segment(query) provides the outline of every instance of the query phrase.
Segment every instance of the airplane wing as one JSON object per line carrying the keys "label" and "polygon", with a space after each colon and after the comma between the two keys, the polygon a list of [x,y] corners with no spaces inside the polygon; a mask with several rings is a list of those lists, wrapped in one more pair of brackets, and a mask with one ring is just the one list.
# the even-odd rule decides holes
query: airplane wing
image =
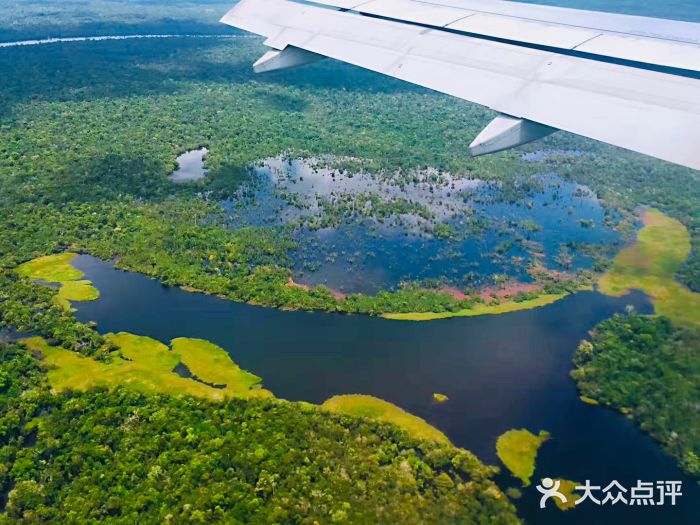
{"label": "airplane wing", "polygon": [[226,24],[264,36],[269,50],[253,67],[258,73],[308,64],[329,57],[489,107],[501,114],[483,130],[469,147],[473,156],[505,150],[562,130],[700,170],[700,24],[493,0],[316,0],[312,3],[289,0],[242,0],[221,19]]}

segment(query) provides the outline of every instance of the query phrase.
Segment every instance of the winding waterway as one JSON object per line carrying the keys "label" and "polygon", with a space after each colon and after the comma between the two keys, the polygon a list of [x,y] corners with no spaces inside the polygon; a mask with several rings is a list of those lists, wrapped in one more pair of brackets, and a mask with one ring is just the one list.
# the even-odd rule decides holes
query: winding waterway
{"label": "winding waterway", "polygon": [[192,38],[252,38],[252,35],[199,35],[177,34],[138,34],[134,35],[108,35],[92,36],[70,37],[54,37],[42,39],[35,39],[18,41],[0,42],[0,48],[21,47],[40,45],[69,43],[76,42],[87,42],[117,40],[148,39]]}
{"label": "winding waterway", "polygon": [[[533,524],[576,524],[657,523],[695,524],[700,513],[700,487],[678,470],[673,459],[623,415],[602,407],[582,403],[570,375],[572,353],[594,325],[631,305],[641,313],[653,310],[645,296],[638,292],[622,298],[611,298],[595,292],[582,292],[546,307],[509,314],[418,323],[401,322],[363,316],[281,311],[262,308],[164,286],[141,275],[116,270],[110,264],[88,256],[79,256],[74,262],[102,292],[98,301],[73,304],[81,321],[96,321],[101,332],[128,331],[166,341],[182,336],[208,339],[226,349],[238,365],[264,378],[264,386],[282,398],[319,403],[335,394],[364,393],[383,398],[421,417],[445,432],[455,444],[471,450],[485,461],[498,465],[495,449],[496,438],[511,427],[550,431],[553,438],[541,447],[534,479],[551,476],[604,485],[615,479],[629,487],[637,481],[682,480],[684,492],[676,507],[598,507],[589,503],[565,514],[553,507],[542,511],[537,507],[539,495],[532,486],[523,490],[523,498],[516,502],[520,515]],[[497,480],[503,488],[520,484],[505,472]],[[431,398],[436,391],[450,396],[448,402],[436,405]]]}

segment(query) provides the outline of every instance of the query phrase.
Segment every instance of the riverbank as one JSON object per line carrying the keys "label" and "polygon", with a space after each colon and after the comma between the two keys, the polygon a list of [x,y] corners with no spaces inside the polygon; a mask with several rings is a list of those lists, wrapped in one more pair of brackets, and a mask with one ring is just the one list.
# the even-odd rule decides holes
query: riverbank
{"label": "riverbank", "polygon": [[464,309],[453,312],[442,312],[438,313],[428,312],[406,313],[394,313],[382,314],[382,317],[387,319],[407,321],[426,321],[459,317],[468,317],[484,315],[494,315],[538,308],[551,304],[569,295],[565,293],[561,294],[545,294],[532,299],[519,302],[511,299],[507,299],[495,304],[476,303],[472,308]]}

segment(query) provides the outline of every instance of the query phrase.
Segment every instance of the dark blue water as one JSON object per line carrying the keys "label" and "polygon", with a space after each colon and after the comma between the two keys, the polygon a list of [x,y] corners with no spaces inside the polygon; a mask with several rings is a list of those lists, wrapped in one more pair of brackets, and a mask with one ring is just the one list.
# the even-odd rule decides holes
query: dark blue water
{"label": "dark blue water", "polygon": [[[586,291],[544,308],[510,314],[418,323],[391,321],[372,317],[300,312],[285,312],[246,305],[164,286],[143,276],[115,270],[110,264],[82,255],[74,262],[101,291],[100,300],[75,304],[80,321],[96,320],[100,332],[128,331],[165,341],[181,336],[205,338],[225,348],[240,366],[264,378],[264,385],[281,398],[319,403],[335,394],[362,393],[378,396],[422,417],[446,433],[455,444],[473,451],[486,462],[498,464],[494,446],[498,435],[511,428],[551,431],[552,439],[541,447],[534,480],[549,476],[606,485],[614,479],[630,486],[637,481],[684,480],[684,494],[676,507],[598,507],[587,504],[565,514],[554,508],[537,509],[538,495],[534,488],[525,489],[523,498],[516,502],[520,515],[535,524],[697,524],[700,513],[700,487],[678,470],[674,460],[623,416],[611,410],[583,404],[569,375],[572,355],[579,341],[599,322],[632,304],[639,313],[652,311],[646,297],[639,293],[617,299]],[[505,472],[497,480],[503,488],[520,484]],[[435,391],[450,396],[448,402],[438,405],[431,400]]]}

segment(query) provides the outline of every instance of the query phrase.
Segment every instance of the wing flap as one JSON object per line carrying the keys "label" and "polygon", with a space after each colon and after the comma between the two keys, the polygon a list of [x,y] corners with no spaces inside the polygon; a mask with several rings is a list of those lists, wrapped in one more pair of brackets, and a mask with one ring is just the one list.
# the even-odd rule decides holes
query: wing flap
{"label": "wing flap", "polygon": [[[700,33],[696,23],[664,19],[549,6],[528,3],[499,0],[402,0],[408,3],[418,3],[429,6],[449,7],[471,12],[505,16],[522,20],[527,20],[606,32],[634,35],[644,37],[690,43],[700,44]],[[313,3],[346,9],[352,9],[361,12],[361,7],[368,4],[368,0],[312,0]],[[387,0],[375,0],[379,3]]]}
{"label": "wing flap", "polygon": [[[567,50],[653,65],[700,71],[700,25],[676,21],[583,11],[509,2],[472,0],[444,0],[440,3],[414,0],[372,0],[363,2],[341,2],[349,9],[361,13],[461,32],[536,46]],[[320,4],[334,6],[339,0],[320,0]]]}
{"label": "wing flap", "polygon": [[364,14],[368,14],[437,27],[445,27],[466,17],[473,16],[476,12],[447,6],[443,6],[405,0],[370,0],[352,9]]}
{"label": "wing flap", "polygon": [[614,34],[602,34],[575,47],[576,51],[622,59],[633,60],[644,63],[660,65],[672,68],[683,69],[691,71],[700,71],[700,46],[691,44],[657,39],[642,38],[632,35]]}
{"label": "wing flap", "polygon": [[497,38],[502,38],[514,41],[549,47],[565,49],[572,49],[585,42],[602,34],[600,31],[559,25],[531,20],[525,20],[497,15],[480,13],[447,25],[449,29]]}

